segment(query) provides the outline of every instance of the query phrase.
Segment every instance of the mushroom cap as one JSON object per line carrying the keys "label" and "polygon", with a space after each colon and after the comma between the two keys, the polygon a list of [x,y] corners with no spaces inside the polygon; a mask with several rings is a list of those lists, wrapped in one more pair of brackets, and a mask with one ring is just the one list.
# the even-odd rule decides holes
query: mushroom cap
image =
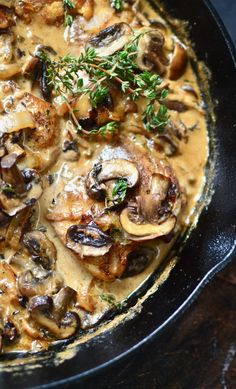
{"label": "mushroom cap", "polygon": [[66,238],[67,242],[67,247],[74,251],[74,252],[83,256],[91,256],[95,257],[103,255],[107,253],[110,249],[112,245],[112,240],[110,236],[105,233],[96,226],[91,225],[73,225],[68,229]]}
{"label": "mushroom cap", "polygon": [[31,270],[27,270],[19,275],[18,280],[18,288],[22,296],[30,297],[38,295],[48,294],[52,294],[58,292],[62,285],[62,280],[58,273],[52,272],[48,272],[47,277],[39,278],[35,277]]}
{"label": "mushroom cap", "polygon": [[139,274],[145,270],[150,263],[158,254],[159,250],[154,249],[150,247],[146,247],[141,246],[143,247],[138,247],[133,251],[130,252],[127,257],[127,265],[125,270],[121,278],[131,277],[136,275]]}
{"label": "mushroom cap", "polygon": [[95,36],[91,38],[88,42],[86,48],[90,47],[96,50],[96,53],[100,56],[107,56],[111,55],[117,51],[121,50],[130,40],[130,36],[133,34],[133,30],[131,28],[128,24],[121,22],[123,23],[117,23],[108,27],[101,31]]}
{"label": "mushroom cap", "polygon": [[52,313],[53,307],[53,299],[47,295],[45,296],[36,296],[31,298],[28,305],[28,310],[31,316],[35,321],[39,325],[47,329],[51,334],[60,339],[66,339],[74,335],[80,325],[80,320],[78,315],[74,312],[67,312],[59,322],[54,318]]}
{"label": "mushroom cap", "polygon": [[57,253],[55,245],[48,238],[45,233],[35,230],[24,234],[23,241],[24,244],[27,248],[32,256],[33,261],[41,265],[45,270],[51,270],[55,268],[55,264],[57,256]]}
{"label": "mushroom cap", "polygon": [[169,67],[169,76],[170,80],[177,80],[184,74],[187,64],[188,60],[188,56],[187,51],[183,44],[179,43],[181,42],[176,42],[174,52]]}
{"label": "mushroom cap", "polygon": [[139,179],[139,172],[135,164],[129,160],[123,159],[113,159],[111,160],[104,161],[95,165],[88,175],[86,181],[86,186],[89,196],[96,199],[100,199],[105,197],[107,191],[106,184],[110,181],[122,178],[126,180],[128,188],[134,187],[137,183]]}
{"label": "mushroom cap", "polygon": [[157,29],[151,29],[145,32],[139,39],[138,44],[138,50],[136,62],[140,70],[146,71],[150,71],[154,69],[161,75],[165,71],[167,64],[168,66],[168,61],[163,52],[164,42],[165,44],[165,39],[162,33]]}
{"label": "mushroom cap", "polygon": [[153,239],[159,237],[164,236],[170,233],[174,228],[176,224],[176,217],[174,216],[169,217],[167,220],[160,224],[155,224],[147,223],[137,224],[129,219],[129,211],[126,207],[122,212],[120,216],[120,221],[123,228],[129,235],[130,240],[139,241]]}

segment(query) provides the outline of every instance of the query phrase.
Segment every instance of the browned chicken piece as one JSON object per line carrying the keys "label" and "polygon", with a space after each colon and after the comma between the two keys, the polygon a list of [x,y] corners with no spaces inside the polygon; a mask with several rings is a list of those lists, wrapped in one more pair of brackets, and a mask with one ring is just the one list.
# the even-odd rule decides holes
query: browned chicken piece
{"label": "browned chicken piece", "polygon": [[92,18],[94,11],[94,0],[76,0],[75,4],[75,8],[78,13],[78,14],[82,15],[85,19],[85,20],[89,20]]}
{"label": "browned chicken piece", "polygon": [[[65,9],[63,4],[63,0],[26,0],[23,2],[17,0],[15,8],[16,14],[27,22],[30,22],[32,17],[36,14],[40,14],[44,23],[51,25],[60,25],[64,23]],[[74,6],[73,8],[69,8],[69,13],[75,16],[77,14],[83,16],[86,21],[90,20],[93,15],[94,11],[94,0],[75,0],[71,2]]]}
{"label": "browned chicken piece", "polygon": [[33,132],[31,131],[28,136],[32,137],[33,141],[36,142],[39,148],[46,148],[52,146],[57,138],[57,117],[55,108],[50,104],[44,100],[41,99],[29,93],[25,93],[24,97],[22,101],[26,108],[32,115],[36,125],[36,128]]}
{"label": "browned chicken piece", "polygon": [[43,18],[48,25],[60,25],[64,20],[64,10],[62,1],[55,1],[49,4],[46,4],[42,10],[41,14]]}
{"label": "browned chicken piece", "polygon": [[[177,218],[184,202],[182,193],[177,180],[172,169],[166,161],[160,160],[154,151],[147,152],[146,148],[129,141],[127,138],[122,140],[122,146],[111,148],[110,153],[101,149],[94,157],[92,170],[88,169],[78,181],[73,180],[58,197],[47,213],[47,217],[52,223],[57,234],[65,245],[74,252],[82,264],[97,278],[109,282],[122,276],[126,269],[128,256],[139,246],[139,242],[148,241],[172,233],[175,227]],[[118,180],[123,180],[127,186],[124,198],[116,203],[116,199],[112,197]],[[113,230],[118,230],[121,236],[118,240],[112,238]],[[135,193],[131,190],[135,186]]]}

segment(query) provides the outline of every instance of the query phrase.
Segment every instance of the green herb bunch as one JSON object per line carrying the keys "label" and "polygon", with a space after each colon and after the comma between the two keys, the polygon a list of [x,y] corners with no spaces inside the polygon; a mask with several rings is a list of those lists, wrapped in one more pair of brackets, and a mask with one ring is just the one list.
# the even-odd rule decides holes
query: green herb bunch
{"label": "green herb bunch", "polygon": [[[168,112],[162,101],[166,98],[168,91],[160,87],[162,80],[157,74],[146,71],[140,71],[136,63],[138,43],[141,34],[132,37],[130,41],[123,49],[112,54],[104,57],[99,56],[93,48],[89,47],[78,57],[67,55],[56,60],[52,60],[45,51],[40,53],[40,58],[46,65],[46,72],[47,82],[50,87],[53,87],[56,94],[64,96],[71,95],[74,97],[84,94],[88,94],[91,105],[95,108],[104,101],[109,94],[109,90],[112,83],[119,85],[120,89],[123,93],[128,95],[134,100],[144,97],[147,101],[142,117],[145,128],[150,131],[160,131],[164,129],[167,124],[169,117]],[[112,122],[112,124],[108,123],[108,127],[98,130],[104,134],[107,130],[111,132],[117,128],[117,123]],[[84,81],[86,72],[88,80]]]}

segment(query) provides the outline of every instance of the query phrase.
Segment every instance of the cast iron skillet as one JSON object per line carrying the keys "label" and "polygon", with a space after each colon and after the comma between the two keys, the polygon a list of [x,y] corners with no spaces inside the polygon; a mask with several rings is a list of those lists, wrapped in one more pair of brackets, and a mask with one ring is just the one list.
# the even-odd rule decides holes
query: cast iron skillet
{"label": "cast iron skillet", "polygon": [[193,0],[189,2],[181,0],[165,0],[165,5],[172,16],[190,21],[190,33],[198,58],[204,61],[212,71],[211,94],[216,101],[216,113],[217,119],[215,128],[216,146],[216,172],[213,183],[214,193],[212,200],[208,208],[203,211],[197,227],[191,234],[181,254],[181,258],[165,283],[149,298],[144,301],[142,312],[102,335],[92,339],[84,345],[77,346],[75,355],[58,366],[54,365],[57,350],[48,351],[48,357],[39,363],[39,357],[33,359],[27,364],[23,363],[21,367],[15,370],[10,365],[8,371],[4,370],[0,373],[0,387],[14,388],[51,387],[58,387],[91,375],[113,363],[136,349],[145,342],[149,341],[163,330],[187,308],[206,283],[232,259],[235,253],[236,237],[236,182],[235,178],[236,164],[236,110],[235,106],[236,98],[236,58],[234,50],[227,33],[212,7],[207,0]]}

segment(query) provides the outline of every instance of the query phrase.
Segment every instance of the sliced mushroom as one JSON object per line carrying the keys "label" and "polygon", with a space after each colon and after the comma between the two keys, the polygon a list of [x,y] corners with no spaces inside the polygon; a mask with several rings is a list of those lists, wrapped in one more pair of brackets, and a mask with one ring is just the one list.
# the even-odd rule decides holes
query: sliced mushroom
{"label": "sliced mushroom", "polygon": [[67,312],[59,322],[54,318],[52,313],[53,307],[53,300],[48,296],[37,296],[32,298],[31,297],[28,307],[28,311],[30,312],[30,316],[36,321],[36,323],[48,330],[54,336],[59,339],[66,339],[74,335],[78,329],[80,325],[80,320],[78,315],[74,312]]}
{"label": "sliced mushroom", "polygon": [[130,240],[140,241],[150,239],[152,239],[169,234],[174,228],[176,223],[176,219],[181,208],[181,201],[179,198],[179,192],[178,185],[173,175],[172,170],[167,169],[168,175],[158,174],[153,175],[149,194],[142,194],[136,197],[136,203],[130,203],[127,208],[123,210],[120,216],[120,221],[123,228],[129,235]]}
{"label": "sliced mushroom", "polygon": [[150,71],[154,70],[160,75],[164,73],[168,64],[168,61],[164,53],[164,46],[165,40],[163,34],[157,29],[153,29],[143,33],[138,42],[138,52],[136,61],[139,68],[144,71]]}
{"label": "sliced mushroom", "polygon": [[31,56],[28,57],[22,67],[22,71],[23,75],[30,75],[34,74],[39,65],[40,61],[39,58],[36,57],[31,55]]}
{"label": "sliced mushroom", "polygon": [[0,118],[0,136],[5,133],[9,134],[15,132],[28,128],[33,129],[35,128],[35,123],[31,114],[27,111],[21,111],[19,112],[13,112],[6,115],[1,115]]}
{"label": "sliced mushroom", "polygon": [[58,292],[62,285],[62,280],[58,273],[52,272],[47,273],[46,277],[38,278],[34,276],[32,270],[28,270],[18,276],[18,288],[21,294],[26,297],[30,297],[38,295],[48,294],[50,295]]}
{"label": "sliced mushroom", "polygon": [[95,36],[90,39],[86,47],[90,47],[96,50],[96,53],[100,56],[106,56],[111,55],[117,51],[121,50],[129,41],[131,36],[133,32],[131,28],[128,24],[124,23],[119,23],[112,25],[101,31]]}
{"label": "sliced mushroom", "polygon": [[57,293],[57,294],[53,296],[53,315],[57,320],[58,321],[65,315],[72,300],[75,300],[77,293],[75,290],[67,286],[63,288]]}
{"label": "sliced mushroom", "polygon": [[7,229],[6,238],[6,242],[8,246],[15,250],[18,250],[19,248],[20,241],[25,228],[29,221],[31,214],[31,209],[30,207],[26,207],[26,208],[22,210],[14,216],[11,220]]}
{"label": "sliced mushroom", "polygon": [[29,232],[24,235],[23,240],[24,245],[26,246],[32,256],[32,260],[37,264],[41,265],[44,269],[49,270],[54,270],[55,266],[57,255],[56,247],[48,238],[45,233],[35,230],[36,231]]}
{"label": "sliced mushroom", "polygon": [[159,237],[164,236],[170,233],[174,229],[176,222],[176,217],[172,216],[161,224],[155,224],[147,223],[137,224],[131,221],[128,209],[124,209],[120,216],[120,221],[123,228],[129,235],[130,239],[137,241],[152,239]]}
{"label": "sliced mushroom", "polygon": [[14,216],[15,214],[19,212],[23,209],[34,204],[39,197],[41,196],[42,192],[42,184],[40,178],[36,172],[32,176],[32,181],[26,185],[23,174],[19,170],[14,160],[16,161],[17,155],[12,154],[8,155],[1,160],[1,165],[2,175],[4,179],[2,182],[2,186],[10,189],[0,192],[0,202],[2,210],[10,216]]}
{"label": "sliced mushroom", "polygon": [[67,247],[74,251],[75,253],[79,254],[83,257],[84,256],[90,256],[95,257],[105,255],[110,249],[112,245],[112,241],[111,237],[98,228],[97,226],[93,225],[73,225],[68,229],[66,237],[67,243]]}
{"label": "sliced mushroom", "polygon": [[128,188],[133,188],[137,183],[139,179],[139,172],[134,163],[124,159],[113,159],[96,164],[93,168],[88,175],[86,182],[86,186],[89,196],[93,198],[98,200],[104,198],[106,195],[107,189],[106,184],[110,181],[122,178],[122,179],[126,180]]}
{"label": "sliced mushroom", "polygon": [[17,154],[12,153],[5,156],[1,159],[1,167],[2,179],[8,184],[12,186],[17,193],[17,194],[22,195],[26,193],[27,189],[24,180],[23,176],[20,171],[17,165]]}
{"label": "sliced mushroom", "polygon": [[9,318],[4,325],[2,332],[2,336],[3,342],[8,344],[14,342],[16,339],[18,335],[18,332],[15,325],[14,324]]}
{"label": "sliced mushroom", "polygon": [[122,278],[132,277],[144,271],[155,257],[157,256],[157,252],[155,249],[148,247],[138,247],[137,249],[128,254],[127,259],[127,266],[123,274],[122,273]]}
{"label": "sliced mushroom", "polygon": [[185,47],[181,43],[177,42],[176,42],[174,51],[173,56],[170,63],[169,70],[169,78],[172,80],[176,80],[180,78],[184,73],[187,65],[188,59],[188,55]]}
{"label": "sliced mushroom", "polygon": [[163,102],[164,105],[170,110],[176,111],[179,112],[184,112],[188,110],[188,107],[182,102],[177,100],[165,99]]}

